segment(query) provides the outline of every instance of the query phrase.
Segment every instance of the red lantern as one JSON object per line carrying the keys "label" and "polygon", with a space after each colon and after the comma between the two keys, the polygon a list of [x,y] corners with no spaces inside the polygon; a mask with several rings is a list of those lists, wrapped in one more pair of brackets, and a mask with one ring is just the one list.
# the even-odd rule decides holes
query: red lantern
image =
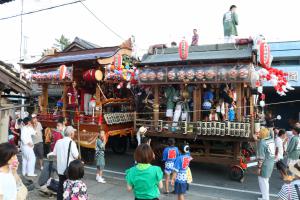
{"label": "red lantern", "polygon": [[114,58],[114,66],[119,69],[121,68],[122,64],[122,55],[121,54],[117,54]]}
{"label": "red lantern", "polygon": [[61,81],[62,80],[65,79],[66,75],[66,66],[65,65],[61,65],[59,69],[59,75],[60,73],[59,77]]}
{"label": "red lantern", "polygon": [[102,115],[100,115],[98,121],[98,125],[102,125],[103,121],[103,119]]}
{"label": "red lantern", "polygon": [[179,56],[182,60],[186,60],[188,56],[189,47],[187,41],[183,40],[179,43],[178,53],[179,51]]}
{"label": "red lantern", "polygon": [[270,48],[268,44],[264,41],[261,41],[259,47],[259,56],[260,60],[259,60],[262,66],[266,68],[269,68],[270,66],[270,58],[271,60]]}

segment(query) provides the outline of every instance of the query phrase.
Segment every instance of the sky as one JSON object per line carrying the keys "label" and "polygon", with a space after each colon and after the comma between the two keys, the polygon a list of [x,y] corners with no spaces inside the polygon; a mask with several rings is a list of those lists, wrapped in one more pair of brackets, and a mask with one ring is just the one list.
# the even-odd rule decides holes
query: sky
{"label": "sky", "polygon": [[[143,0],[87,0],[83,2],[103,21],[112,29],[125,39],[135,35],[137,50],[140,55],[151,45],[161,43],[169,44],[173,41],[179,42],[182,38],[186,38],[190,44],[193,29],[197,27],[199,34],[199,44],[219,43],[223,41],[222,17],[232,4],[236,4],[239,21],[238,31],[241,38],[263,34],[268,41],[277,41],[300,40],[300,31],[299,24],[300,14],[299,10],[300,4],[299,0],[205,0],[153,0],[149,1]],[[88,12],[81,3],[66,6],[29,15],[23,16],[23,35],[22,54],[26,45],[27,58],[36,55],[40,55],[44,49],[52,47],[56,38],[63,34],[72,41],[76,36],[102,46],[112,46],[121,44],[123,41],[112,33]],[[20,54],[20,17],[0,21],[0,60],[12,63],[18,63]],[[35,10],[73,1],[74,0],[24,0],[24,12]],[[18,14],[21,10],[21,0],[0,5],[0,18]]]}

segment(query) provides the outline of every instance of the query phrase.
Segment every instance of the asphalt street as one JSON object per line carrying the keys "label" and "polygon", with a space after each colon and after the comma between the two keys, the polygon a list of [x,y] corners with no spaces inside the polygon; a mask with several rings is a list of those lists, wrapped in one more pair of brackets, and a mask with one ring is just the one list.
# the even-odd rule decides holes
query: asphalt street
{"label": "asphalt street", "polygon": [[[247,200],[253,199],[257,199],[260,195],[258,184],[257,177],[254,172],[256,168],[251,168],[247,170],[244,183],[242,183],[233,181],[229,179],[228,173],[228,169],[223,166],[219,165],[212,165],[206,164],[192,163],[191,168],[193,176],[193,182],[190,189],[189,193],[196,195],[204,196],[216,199],[234,199],[232,200],[243,199]],[[106,167],[105,176],[106,176],[115,180],[124,181],[124,173],[126,169],[130,168],[134,164],[133,157],[132,153],[128,153],[123,155],[118,155],[111,152],[106,152]],[[275,168],[270,181],[270,189],[271,199],[277,199],[276,195],[279,191],[283,183],[279,176],[279,174]],[[90,174],[95,173],[95,165],[88,165],[86,168],[86,172]]]}

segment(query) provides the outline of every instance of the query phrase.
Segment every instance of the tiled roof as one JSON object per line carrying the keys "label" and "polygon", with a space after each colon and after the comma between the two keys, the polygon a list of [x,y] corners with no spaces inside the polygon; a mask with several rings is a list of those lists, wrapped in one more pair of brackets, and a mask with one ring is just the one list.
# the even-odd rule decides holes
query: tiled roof
{"label": "tiled roof", "polygon": [[94,60],[102,58],[108,58],[114,56],[120,48],[121,47],[115,46],[113,47],[106,47],[94,49],[76,51],[66,52],[60,52],[50,56],[46,56],[34,63],[27,64],[23,63],[21,65],[25,68],[30,68],[39,66],[52,65],[66,64],[68,63],[80,61]]}
{"label": "tiled roof", "polygon": [[30,84],[25,80],[21,78],[20,79],[20,74],[12,70],[12,66],[1,61],[0,62],[0,85],[4,85],[6,87],[3,89],[11,89],[19,93],[30,93],[31,89]]}
{"label": "tiled roof", "polygon": [[[220,60],[233,60],[250,59],[252,55],[252,45],[247,44],[247,45],[223,44],[217,44],[213,45],[190,46],[189,51],[188,58],[183,62],[194,61],[199,61]],[[157,49],[155,54],[147,54],[143,56],[141,64],[151,64],[161,64],[167,62],[182,62],[179,56],[178,52],[178,48],[167,48],[163,49]]]}
{"label": "tiled roof", "polygon": [[78,37],[75,37],[74,41],[62,51],[64,52],[68,52],[72,47],[76,46],[82,49],[82,50],[86,49],[90,49],[101,48],[99,45],[95,44],[92,43],[82,39]]}

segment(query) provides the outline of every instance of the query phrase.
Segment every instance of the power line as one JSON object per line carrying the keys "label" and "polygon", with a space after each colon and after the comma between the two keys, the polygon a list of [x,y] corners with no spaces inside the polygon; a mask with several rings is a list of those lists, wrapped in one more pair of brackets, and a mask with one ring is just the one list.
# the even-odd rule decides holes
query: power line
{"label": "power line", "polygon": [[87,7],[83,2],[83,0],[80,0],[80,2],[90,13],[92,15],[103,25],[111,32],[115,35],[120,39],[123,41],[125,40],[124,38],[117,33],[111,28],[106,24],[99,18],[98,18],[96,14]]}
{"label": "power line", "polygon": [[21,0],[21,17],[20,21],[21,19],[20,24],[20,38],[21,36],[20,41],[20,54],[19,56],[21,61],[22,55],[22,48],[23,34],[23,16],[24,2],[25,1]]}
{"label": "power line", "polygon": [[45,8],[37,10],[31,11],[24,13],[17,14],[12,16],[1,18],[0,17],[0,21],[9,19],[17,17],[31,14],[40,12],[48,10],[50,10],[61,7],[74,4],[81,2],[82,4],[82,0],[79,0],[71,2],[58,5]]}

